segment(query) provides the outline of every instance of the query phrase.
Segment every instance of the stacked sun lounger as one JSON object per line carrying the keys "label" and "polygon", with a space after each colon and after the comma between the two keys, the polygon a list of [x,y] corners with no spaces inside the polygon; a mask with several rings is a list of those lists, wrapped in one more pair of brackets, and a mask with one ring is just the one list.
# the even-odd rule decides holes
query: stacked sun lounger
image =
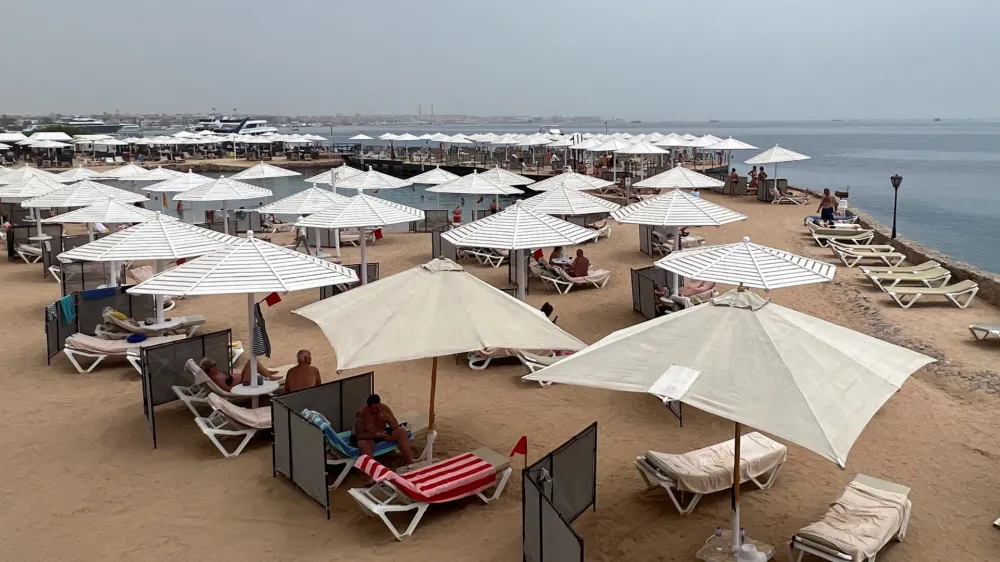
{"label": "stacked sun lounger", "polygon": [[[978,284],[970,280],[964,280],[957,283],[948,284],[953,274],[934,260],[913,266],[900,266],[901,259],[890,265],[887,260],[882,260],[888,265],[884,267],[860,267],[862,273],[903,308],[910,308],[921,296],[942,296],[960,308],[967,308],[978,291]],[[883,256],[892,254],[899,255],[894,252],[874,251],[874,255]],[[841,251],[834,246],[835,251]]]}

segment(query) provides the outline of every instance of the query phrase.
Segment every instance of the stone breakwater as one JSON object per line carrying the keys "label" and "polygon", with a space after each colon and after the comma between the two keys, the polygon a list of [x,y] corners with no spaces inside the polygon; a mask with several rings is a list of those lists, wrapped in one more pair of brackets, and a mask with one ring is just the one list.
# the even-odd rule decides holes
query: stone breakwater
{"label": "stone breakwater", "polygon": [[[891,230],[880,223],[869,214],[857,208],[851,208],[849,212],[857,216],[860,224],[867,228],[875,231],[874,244],[890,244],[899,252],[906,255],[908,263],[917,264],[932,260],[937,262],[952,272],[951,284],[967,279],[976,282],[979,287],[977,298],[996,306],[1000,306],[1000,274],[983,270],[973,265],[953,259],[941,252],[911,239],[898,237],[894,240],[891,239]],[[794,189],[818,197],[822,196],[817,192],[807,189],[795,187]]]}

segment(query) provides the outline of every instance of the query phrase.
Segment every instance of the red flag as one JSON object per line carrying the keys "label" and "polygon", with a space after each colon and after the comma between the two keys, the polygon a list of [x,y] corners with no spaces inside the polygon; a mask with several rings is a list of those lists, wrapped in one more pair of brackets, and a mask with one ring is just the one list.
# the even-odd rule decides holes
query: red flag
{"label": "red flag", "polygon": [[176,260],[176,264],[179,265],[180,265],[186,262],[186,258],[180,258]]}
{"label": "red flag", "polygon": [[383,237],[383,232],[381,228],[380,228],[373,230],[375,240],[381,240]]}
{"label": "red flag", "polygon": [[278,303],[281,302],[281,298],[277,292],[273,292],[265,297],[264,301],[269,307],[273,306]]}
{"label": "red flag", "polygon": [[544,253],[542,249],[540,248],[535,250],[532,254],[532,255],[536,260],[540,260],[544,257]]}
{"label": "red flag", "polygon": [[516,444],[508,456],[512,457],[516,454],[527,455],[528,445],[526,436],[522,436]]}

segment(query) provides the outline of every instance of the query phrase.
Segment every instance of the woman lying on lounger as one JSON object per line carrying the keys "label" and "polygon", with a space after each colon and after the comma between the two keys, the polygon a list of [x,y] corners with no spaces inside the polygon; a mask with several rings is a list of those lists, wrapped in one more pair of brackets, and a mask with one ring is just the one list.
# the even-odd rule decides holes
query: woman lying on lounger
{"label": "woman lying on lounger", "polygon": [[[247,361],[238,375],[230,373],[224,373],[220,371],[216,362],[208,358],[203,358],[199,365],[204,372],[212,379],[214,383],[225,391],[229,391],[234,387],[246,381],[248,385],[250,381],[250,361]],[[268,370],[258,359],[257,366],[258,374],[268,378],[270,380],[278,380],[277,371]]]}

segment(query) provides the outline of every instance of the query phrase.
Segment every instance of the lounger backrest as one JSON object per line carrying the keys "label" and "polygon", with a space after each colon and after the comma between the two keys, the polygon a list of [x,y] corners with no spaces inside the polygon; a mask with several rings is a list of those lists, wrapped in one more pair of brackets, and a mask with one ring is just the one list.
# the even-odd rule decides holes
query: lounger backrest
{"label": "lounger backrest", "polygon": [[[338,432],[334,431],[325,416],[319,412],[308,409],[303,409],[301,414],[306,420],[320,428],[329,445],[345,456],[351,458],[357,458],[360,454],[360,450],[350,445],[350,439],[351,431]],[[374,451],[376,456],[390,452],[397,449],[395,442],[389,441],[384,441],[376,444]],[[410,438],[412,434],[407,433]]]}
{"label": "lounger backrest", "polygon": [[153,267],[148,265],[146,266],[137,267],[127,271],[137,283],[143,282],[154,276],[155,274]]}
{"label": "lounger backrest", "polygon": [[212,392],[225,397],[231,397],[232,394],[220,388],[204,371],[193,359],[188,359],[185,363],[185,368],[194,378],[195,384],[203,385],[210,389]]}
{"label": "lounger backrest", "polygon": [[389,481],[413,500],[430,503],[441,503],[472,495],[492,485],[496,480],[496,470],[493,465],[472,453],[465,453],[408,473],[404,477],[389,469],[368,455],[360,455],[354,466],[369,475],[375,482]]}

